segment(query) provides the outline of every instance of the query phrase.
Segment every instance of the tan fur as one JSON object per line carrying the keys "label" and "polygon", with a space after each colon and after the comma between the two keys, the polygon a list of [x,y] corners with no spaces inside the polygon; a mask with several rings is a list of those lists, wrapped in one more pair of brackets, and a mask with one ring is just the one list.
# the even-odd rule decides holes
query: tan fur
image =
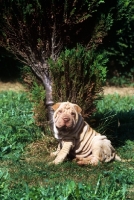
{"label": "tan fur", "polygon": [[91,128],[83,119],[80,113],[81,112],[81,108],[77,105],[69,102],[61,102],[63,103],[58,103],[53,106],[54,111],[54,116],[53,118],[54,122],[54,126],[55,138],[59,139],[59,144],[56,152],[51,153],[51,156],[55,156],[56,157],[53,163],[56,164],[63,162],[68,155],[76,159],[77,163],[81,165],[87,164],[96,165],[100,162],[109,162],[112,160],[120,160],[120,158],[116,155],[115,150],[111,144],[110,140],[108,140],[106,136],[102,135]]}

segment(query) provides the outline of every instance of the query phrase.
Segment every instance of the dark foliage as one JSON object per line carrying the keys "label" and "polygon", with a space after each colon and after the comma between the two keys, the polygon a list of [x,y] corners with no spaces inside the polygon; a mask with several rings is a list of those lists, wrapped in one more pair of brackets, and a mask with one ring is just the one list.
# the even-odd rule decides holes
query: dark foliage
{"label": "dark foliage", "polygon": [[53,93],[54,99],[57,103],[57,101],[61,102],[68,101],[78,104],[82,108],[83,112],[83,116],[87,117],[91,115],[95,110],[95,106],[94,101],[98,98],[100,93],[102,90],[102,85],[105,80],[106,76],[106,64],[108,61],[107,56],[105,51],[101,52],[97,52],[93,50],[87,50],[78,44],[77,46],[78,47],[71,50],[66,49],[64,52],[62,52],[56,62],[54,62],[50,60],[51,71],[53,72],[53,78],[54,82],[53,87]]}

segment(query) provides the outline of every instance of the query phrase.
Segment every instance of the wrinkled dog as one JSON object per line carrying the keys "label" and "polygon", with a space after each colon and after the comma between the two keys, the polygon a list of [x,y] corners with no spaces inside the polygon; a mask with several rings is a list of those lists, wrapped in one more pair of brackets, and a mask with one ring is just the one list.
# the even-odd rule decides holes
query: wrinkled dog
{"label": "wrinkled dog", "polygon": [[75,159],[79,165],[89,164],[93,165],[97,165],[100,162],[108,162],[112,160],[121,160],[119,156],[118,157],[115,151],[115,150],[111,144],[110,140],[108,140],[106,136],[99,133],[98,133],[89,126],[84,120],[80,113],[81,113],[81,109],[78,105],[68,102],[63,102],[61,103],[57,103],[53,106],[54,112],[53,121],[54,119],[54,134],[55,138],[59,140],[59,144],[57,149],[55,152],[51,153],[51,156],[55,156],[55,160],[51,163],[58,164],[62,162],[63,162],[68,155]]}

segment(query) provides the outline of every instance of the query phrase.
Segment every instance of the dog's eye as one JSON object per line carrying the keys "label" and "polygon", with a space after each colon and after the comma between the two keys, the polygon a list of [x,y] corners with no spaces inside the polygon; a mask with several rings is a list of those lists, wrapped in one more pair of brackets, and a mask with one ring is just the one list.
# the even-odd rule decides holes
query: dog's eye
{"label": "dog's eye", "polygon": [[62,113],[62,110],[57,111],[60,113]]}
{"label": "dog's eye", "polygon": [[70,113],[72,114],[70,115],[75,116],[75,113],[73,112]]}

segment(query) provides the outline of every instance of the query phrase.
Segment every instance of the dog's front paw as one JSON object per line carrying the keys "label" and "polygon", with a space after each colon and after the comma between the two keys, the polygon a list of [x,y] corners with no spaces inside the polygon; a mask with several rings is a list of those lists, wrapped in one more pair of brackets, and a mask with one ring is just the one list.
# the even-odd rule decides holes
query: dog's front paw
{"label": "dog's front paw", "polygon": [[54,160],[50,162],[49,161],[48,165],[57,165],[61,163],[61,162]]}
{"label": "dog's front paw", "polygon": [[50,157],[55,157],[57,155],[56,152],[51,152],[50,155]]}
{"label": "dog's front paw", "polygon": [[48,165],[57,165],[59,163],[55,162],[55,160],[50,162],[49,161]]}
{"label": "dog's front paw", "polygon": [[53,165],[55,163],[52,161],[47,163],[49,164],[47,165]]}

